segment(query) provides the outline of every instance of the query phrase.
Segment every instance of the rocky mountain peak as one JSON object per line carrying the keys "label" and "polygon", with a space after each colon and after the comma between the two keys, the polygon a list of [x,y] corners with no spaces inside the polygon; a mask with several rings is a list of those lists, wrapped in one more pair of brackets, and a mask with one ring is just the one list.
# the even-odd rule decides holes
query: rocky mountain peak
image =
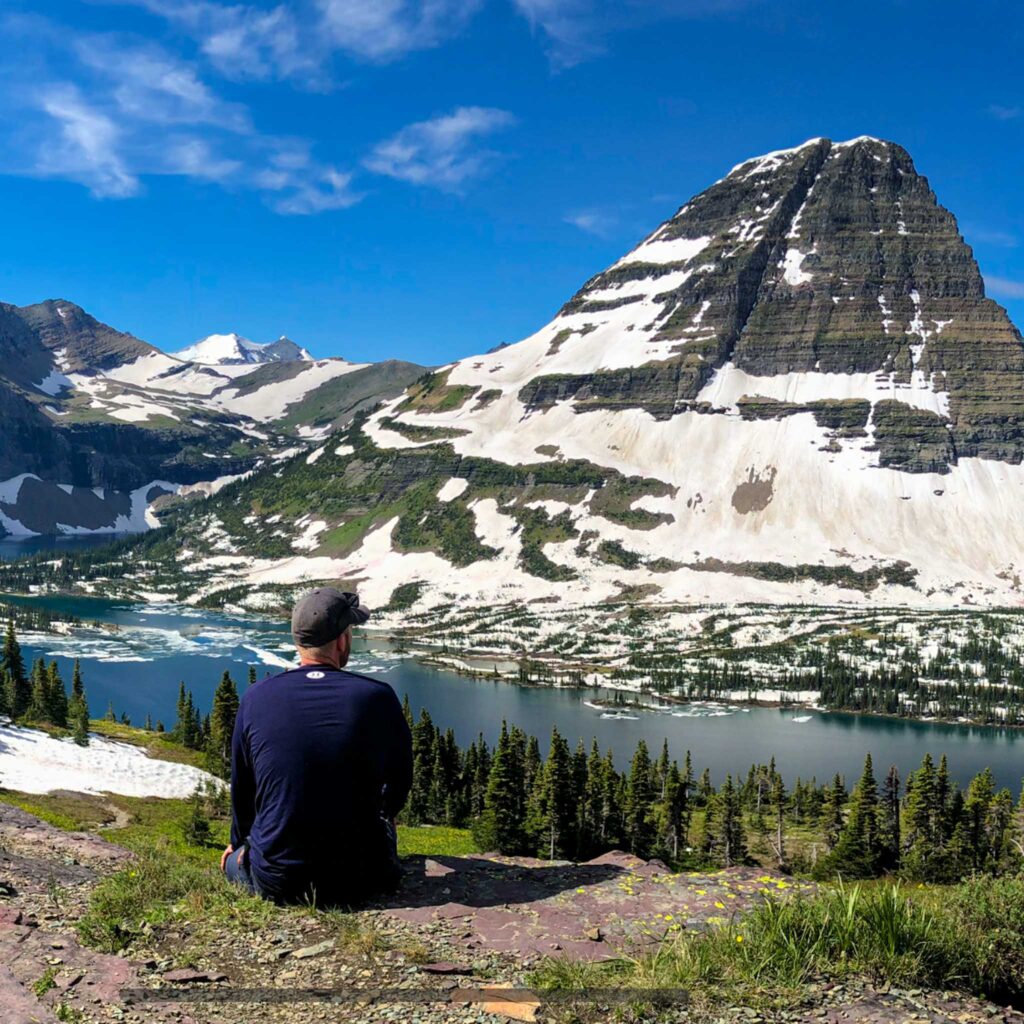
{"label": "rocky mountain peak", "polygon": [[117,330],[97,320],[76,304],[63,299],[53,299],[16,309],[17,315],[40,343],[53,354],[54,361],[63,372],[72,372],[106,370],[156,352],[154,347],[128,333]]}
{"label": "rocky mountain peak", "polygon": [[174,354],[177,359],[208,365],[230,365],[259,364],[313,359],[311,354],[283,335],[275,341],[266,343],[256,343],[233,332],[225,334],[213,334]]}
{"label": "rocky mountain peak", "polygon": [[[534,410],[575,396],[577,409],[642,407],[659,419],[758,390],[744,377],[775,378],[789,374],[872,375],[881,392],[868,396],[897,403],[882,410],[879,419],[896,418],[911,434],[894,441],[883,461],[911,469],[941,469],[966,454],[1019,462],[1024,452],[1024,403],[1019,379],[1024,367],[1021,336],[1000,306],[986,298],[979,269],[956,224],[902,146],[864,136],[841,144],[824,138],[748,160],[694,198],[619,261],[590,280],[562,309],[550,329],[563,339],[551,354],[565,354],[526,382],[521,397]],[[587,373],[557,373],[558,362],[587,366]]]}

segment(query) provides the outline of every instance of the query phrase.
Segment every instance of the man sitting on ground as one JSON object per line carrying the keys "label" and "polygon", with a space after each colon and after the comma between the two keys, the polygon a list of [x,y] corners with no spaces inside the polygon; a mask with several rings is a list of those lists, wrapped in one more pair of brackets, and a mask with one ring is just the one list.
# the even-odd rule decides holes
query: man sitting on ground
{"label": "man sitting on ground", "polygon": [[231,793],[233,814],[231,841],[220,863],[228,878],[276,902],[314,902],[318,905],[352,904],[396,887],[400,875],[394,818],[406,801],[412,781],[411,735],[396,694],[388,684],[343,670],[351,654],[352,626],[364,623],[370,614],[355,594],[319,587],[303,597],[293,608],[292,633],[301,664],[250,687],[242,697],[233,736]]}

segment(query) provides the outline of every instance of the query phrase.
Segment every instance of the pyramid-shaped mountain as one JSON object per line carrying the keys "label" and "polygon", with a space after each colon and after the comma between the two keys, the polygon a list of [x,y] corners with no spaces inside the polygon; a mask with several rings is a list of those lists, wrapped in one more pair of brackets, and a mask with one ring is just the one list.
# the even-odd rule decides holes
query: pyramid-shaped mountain
{"label": "pyramid-shaped mountain", "polygon": [[[931,604],[1017,601],[1024,542],[1024,345],[1004,310],[988,298],[972,252],[905,150],[891,143],[864,137],[841,144],[822,139],[746,161],[688,203],[619,261],[587,282],[547,326],[526,340],[437,370],[324,448],[314,464],[304,458],[254,477],[212,503],[195,523],[179,522],[186,547],[204,556],[203,535],[236,552],[237,564],[223,560],[205,590],[328,579],[357,581],[379,605],[398,595],[422,608],[542,600],[592,604],[621,598],[673,602],[755,600],[833,602],[849,600]],[[297,494],[316,495],[295,520]]]}

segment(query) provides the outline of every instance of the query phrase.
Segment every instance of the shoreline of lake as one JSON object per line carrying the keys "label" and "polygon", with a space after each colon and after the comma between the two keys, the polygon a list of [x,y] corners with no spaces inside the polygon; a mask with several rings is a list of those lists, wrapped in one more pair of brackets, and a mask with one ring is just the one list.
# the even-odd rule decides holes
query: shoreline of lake
{"label": "shoreline of lake", "polygon": [[[903,715],[878,711],[823,706],[812,700],[759,698],[738,698],[729,694],[700,698],[688,698],[603,680],[613,669],[609,667],[561,662],[548,656],[513,659],[504,654],[454,654],[443,644],[428,644],[391,630],[370,628],[357,631],[369,650],[375,650],[378,643],[383,651],[406,654],[419,665],[470,679],[502,682],[522,689],[603,694],[627,695],[630,700],[621,704],[609,700],[609,711],[619,706],[652,713],[655,709],[637,704],[642,698],[690,706],[719,705],[740,708],[788,709],[823,713],[830,712],[886,721],[932,724],[968,729],[985,728],[1019,734],[1024,730],[1024,723],[987,722],[961,717],[949,718],[933,715]],[[15,604],[32,607],[49,602],[71,601],[87,605],[94,602],[127,612],[149,607],[143,603],[97,596],[52,591],[42,594],[0,593],[0,603],[12,598]],[[170,602],[153,606],[199,615],[219,615],[257,627],[273,625],[273,621],[247,609],[213,610]],[[547,681],[524,679],[519,676],[519,662],[524,659],[545,666],[555,673],[583,675],[584,682]],[[50,628],[54,634],[71,635],[75,629],[94,629],[105,634],[115,634],[122,628],[116,623],[93,619],[74,624],[55,622]]]}

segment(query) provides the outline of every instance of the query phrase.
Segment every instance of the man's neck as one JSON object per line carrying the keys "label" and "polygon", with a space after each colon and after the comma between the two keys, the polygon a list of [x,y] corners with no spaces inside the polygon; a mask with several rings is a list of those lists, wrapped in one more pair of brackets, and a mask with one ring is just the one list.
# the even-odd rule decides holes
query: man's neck
{"label": "man's neck", "polygon": [[309,659],[302,658],[304,659],[300,659],[300,667],[308,667],[316,665],[327,667],[337,670],[340,669],[339,663],[325,660]]}

